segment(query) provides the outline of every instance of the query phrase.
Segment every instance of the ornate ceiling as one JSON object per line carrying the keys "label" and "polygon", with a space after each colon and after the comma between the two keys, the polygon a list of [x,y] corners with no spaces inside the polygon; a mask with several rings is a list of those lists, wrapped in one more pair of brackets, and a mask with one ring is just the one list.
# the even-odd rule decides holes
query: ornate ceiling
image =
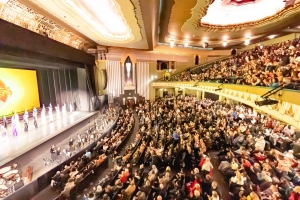
{"label": "ornate ceiling", "polygon": [[177,44],[183,44],[187,40],[191,46],[202,46],[202,42],[209,42],[209,47],[218,48],[222,47],[224,42],[226,42],[226,48],[243,44],[246,38],[251,41],[260,39],[267,40],[267,36],[273,34],[282,35],[284,29],[297,23],[300,16],[300,0],[289,0],[287,3],[282,0],[188,0],[171,0],[169,1],[164,1],[164,8],[170,7],[170,12],[165,12],[163,19],[160,36],[160,42],[164,42],[168,43],[173,40]]}
{"label": "ornate ceiling", "polygon": [[[105,46],[111,46],[126,47],[140,49],[149,49],[147,37],[145,30],[141,7],[139,0],[52,0],[0,0],[7,1],[1,9],[0,17],[6,20],[36,32],[40,32],[37,27],[45,25],[42,21],[50,21],[51,25],[41,30],[51,38],[79,49],[79,44],[74,45],[64,41],[76,37],[79,43],[85,42],[81,35],[94,43]],[[63,34],[70,36],[60,36]],[[53,34],[58,32],[61,34]]]}
{"label": "ornate ceiling", "polygon": [[58,41],[79,49],[87,48],[98,45],[147,50],[155,50],[156,45],[163,46],[173,43],[179,48],[183,49],[187,46],[193,49],[202,50],[202,42],[207,42],[209,48],[204,50],[227,49],[243,46],[246,39],[251,43],[267,40],[267,36],[274,35],[278,36],[290,33],[293,29],[286,30],[290,27],[299,29],[300,5],[300,0],[289,0],[285,2],[281,0],[100,0],[0,0],[0,18],[41,34]]}

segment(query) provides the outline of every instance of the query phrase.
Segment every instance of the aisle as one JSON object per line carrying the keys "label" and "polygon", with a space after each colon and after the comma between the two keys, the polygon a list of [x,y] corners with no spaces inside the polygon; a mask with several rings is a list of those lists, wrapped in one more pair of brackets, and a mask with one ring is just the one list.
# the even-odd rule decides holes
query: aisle
{"label": "aisle", "polygon": [[209,155],[211,159],[211,162],[213,166],[212,180],[217,182],[219,187],[221,191],[222,197],[222,199],[226,199],[230,198],[229,191],[228,183],[225,182],[223,178],[224,178],[224,176],[218,169],[220,163],[219,162],[215,157],[217,156],[218,152],[216,151],[211,151],[210,150]]}
{"label": "aisle", "polygon": [[[36,195],[36,196],[31,199],[33,200],[39,200],[44,199],[51,200],[56,198],[60,193],[53,190],[50,185],[47,187]],[[108,168],[107,168],[101,172],[101,175],[88,185],[87,184],[87,188],[84,189],[84,193],[87,193],[92,190],[92,188],[97,186],[100,180],[105,177],[105,175],[109,173],[109,172],[113,166],[113,164],[111,156],[109,156],[108,159]],[[134,141],[136,133],[139,129],[139,121],[138,117],[136,113],[134,113],[135,121],[134,128],[132,133],[127,141],[123,146],[121,152],[120,150],[120,154],[123,154],[125,150],[125,146],[126,146]],[[79,195],[78,194],[77,199],[82,199],[83,197],[83,193]]]}
{"label": "aisle", "polygon": [[[107,168],[101,172],[101,175],[96,179],[88,185],[88,187],[84,189],[84,193],[86,194],[87,197],[88,192],[92,190],[92,188],[97,186],[100,180],[104,178],[106,174],[108,174],[113,167],[113,163],[112,158],[110,155],[108,158],[108,168]],[[121,152],[120,150],[119,155],[123,155],[125,151],[125,147],[133,142],[139,129],[139,121],[138,117],[136,113],[134,113],[135,121],[134,127],[133,131],[130,136],[126,143],[125,142],[122,146]],[[77,195],[77,199],[79,200],[83,198],[83,194],[79,194],[81,195]]]}

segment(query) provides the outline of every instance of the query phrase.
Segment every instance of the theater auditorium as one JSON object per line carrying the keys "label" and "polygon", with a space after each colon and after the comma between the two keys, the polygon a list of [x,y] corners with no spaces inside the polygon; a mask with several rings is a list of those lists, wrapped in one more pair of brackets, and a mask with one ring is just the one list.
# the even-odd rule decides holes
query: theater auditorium
{"label": "theater auditorium", "polygon": [[0,199],[7,200],[300,200],[300,0],[0,0]]}

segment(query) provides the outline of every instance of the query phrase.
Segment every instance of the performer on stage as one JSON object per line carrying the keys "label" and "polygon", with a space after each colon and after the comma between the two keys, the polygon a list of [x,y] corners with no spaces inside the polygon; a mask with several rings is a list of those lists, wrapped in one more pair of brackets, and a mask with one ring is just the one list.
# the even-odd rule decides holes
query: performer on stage
{"label": "performer on stage", "polygon": [[48,111],[50,122],[53,122],[53,116],[52,109],[53,109],[51,104],[50,102],[48,109],[50,110]]}
{"label": "performer on stage", "polygon": [[41,112],[42,124],[45,124],[46,122],[46,109],[43,103],[42,111]]}
{"label": "performer on stage", "polygon": [[69,105],[70,113],[74,112],[73,111],[73,107],[71,102]]}
{"label": "performer on stage", "polygon": [[17,114],[16,113],[12,116],[11,120],[12,128],[12,132],[13,136],[18,136],[18,130],[19,118]]}
{"label": "performer on stage", "polygon": [[8,138],[7,133],[7,129],[4,127],[6,126],[0,125],[0,132],[2,135],[2,139],[4,142],[7,141],[7,136]]}
{"label": "performer on stage", "polygon": [[34,124],[35,128],[38,128],[37,119],[38,112],[36,108],[37,107],[34,107],[33,112],[33,116]]}
{"label": "performer on stage", "polygon": [[29,116],[27,110],[25,110],[25,112],[23,116],[24,124],[24,131],[27,132],[28,130],[28,120]]}
{"label": "performer on stage", "polygon": [[58,120],[60,117],[60,107],[58,103],[57,106],[55,108]]}
{"label": "performer on stage", "polygon": [[38,111],[35,106],[33,109],[33,118],[36,118],[37,120]]}
{"label": "performer on stage", "polygon": [[8,123],[6,118],[4,114],[2,117],[3,125],[6,129],[7,127],[7,123]]}
{"label": "performer on stage", "polygon": [[65,116],[66,116],[67,112],[66,105],[65,102],[62,107],[62,115]]}

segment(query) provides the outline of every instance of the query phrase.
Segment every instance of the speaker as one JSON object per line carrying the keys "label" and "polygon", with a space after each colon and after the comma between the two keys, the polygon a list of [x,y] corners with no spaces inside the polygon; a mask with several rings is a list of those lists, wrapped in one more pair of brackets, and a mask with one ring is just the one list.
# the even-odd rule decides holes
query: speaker
{"label": "speaker", "polygon": [[195,65],[199,65],[199,56],[197,54],[195,57]]}
{"label": "speaker", "polygon": [[236,56],[237,52],[236,49],[232,49],[231,51],[231,55],[234,56]]}

